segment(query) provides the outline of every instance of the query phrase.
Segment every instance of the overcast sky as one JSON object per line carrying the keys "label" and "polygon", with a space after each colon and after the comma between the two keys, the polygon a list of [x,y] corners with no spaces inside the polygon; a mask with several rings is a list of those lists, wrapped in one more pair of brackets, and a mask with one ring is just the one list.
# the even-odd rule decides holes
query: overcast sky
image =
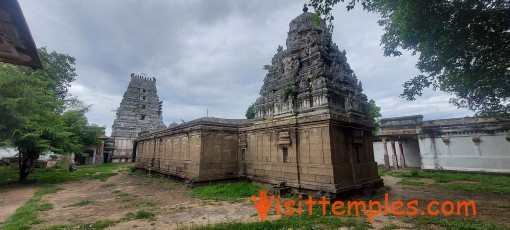
{"label": "overcast sky", "polygon": [[[113,110],[117,108],[128,85],[131,73],[144,74],[156,78],[159,97],[163,102],[163,114],[165,124],[190,120],[206,116],[207,108],[211,117],[234,118],[243,118],[248,105],[257,99],[266,72],[262,69],[262,65],[269,64],[279,45],[285,46],[289,22],[302,13],[303,1],[279,0],[236,1],[216,0],[182,0],[178,1],[158,0],[145,1],[127,0],[118,1],[112,0],[18,0],[37,46],[75,56],[77,78],[69,91],[88,104],[93,104],[92,109],[87,115],[90,123],[106,126],[109,135],[115,115]],[[419,73],[415,66],[417,57],[406,53],[400,57],[384,57],[380,43],[380,37],[384,31],[377,25],[378,15],[364,12],[359,8],[347,13],[344,5],[337,5],[333,14],[335,15],[333,40],[340,48],[346,50],[348,62],[363,85],[364,93],[381,107],[382,117],[389,117],[422,114],[427,119],[462,117],[473,113],[459,109],[448,103],[449,94],[427,90],[419,100],[410,102],[398,96],[403,90],[402,84]]]}

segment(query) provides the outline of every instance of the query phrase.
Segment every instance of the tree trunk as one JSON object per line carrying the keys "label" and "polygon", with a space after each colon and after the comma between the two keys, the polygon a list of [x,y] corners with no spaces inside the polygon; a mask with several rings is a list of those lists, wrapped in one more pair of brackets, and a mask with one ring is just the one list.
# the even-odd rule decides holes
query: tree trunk
{"label": "tree trunk", "polygon": [[23,153],[23,155],[20,151],[20,165],[19,170],[20,168],[20,173],[19,182],[25,182],[28,176],[32,170],[35,165],[36,162],[39,157],[39,154],[33,152]]}

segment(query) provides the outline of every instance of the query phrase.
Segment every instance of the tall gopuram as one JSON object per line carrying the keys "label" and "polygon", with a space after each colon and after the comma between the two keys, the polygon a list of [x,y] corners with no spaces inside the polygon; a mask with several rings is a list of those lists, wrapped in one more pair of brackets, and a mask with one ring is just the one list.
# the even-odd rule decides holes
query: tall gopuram
{"label": "tall gopuram", "polygon": [[115,149],[111,158],[112,162],[123,162],[130,161],[133,156],[133,141],[138,137],[138,133],[147,131],[150,132],[166,128],[162,119],[162,104],[157,94],[156,83],[156,79],[147,77],[144,75],[137,75],[132,72],[130,82],[116,113],[116,118],[112,126],[112,133],[111,138],[113,138],[115,143]]}
{"label": "tall gopuram", "polygon": [[286,44],[287,50],[280,46],[272,59],[258,99],[255,104],[256,116],[254,124],[246,129],[246,152],[249,156],[242,163],[241,167],[245,167],[246,176],[255,180],[271,182],[285,180],[291,187],[332,192],[339,192],[369,186],[378,186],[383,184],[378,174],[378,168],[374,158],[372,142],[372,132],[374,125],[368,115],[369,106],[366,95],[362,94],[362,85],[347,62],[345,51],[340,51],[337,45],[332,42],[331,35],[324,21],[315,14],[305,12],[291,21]]}

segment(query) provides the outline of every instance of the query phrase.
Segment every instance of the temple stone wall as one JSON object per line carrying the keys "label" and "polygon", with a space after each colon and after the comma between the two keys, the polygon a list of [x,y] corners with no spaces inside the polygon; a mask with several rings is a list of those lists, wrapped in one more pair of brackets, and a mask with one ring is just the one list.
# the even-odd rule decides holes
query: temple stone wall
{"label": "temple stone wall", "polygon": [[200,181],[206,181],[233,178],[238,178],[238,145],[239,141],[238,126],[244,123],[246,120],[235,120],[208,118],[202,118],[183,124],[174,126],[164,130],[143,134],[136,142],[137,149],[136,154],[136,167],[169,175],[187,180]]}
{"label": "temple stone wall", "polygon": [[[403,149],[407,166],[414,167],[417,146],[422,169],[437,170],[469,171],[484,172],[510,173],[510,120],[504,120],[473,118],[458,118],[423,121],[423,115],[381,119],[381,130],[378,135],[382,140],[398,142],[404,141]],[[379,142],[380,148],[376,147],[378,159],[384,156],[384,142]],[[397,162],[400,162],[400,149],[396,147]],[[394,163],[390,160],[389,165],[393,167]],[[387,147],[390,155],[393,150]],[[384,164],[384,160],[377,162]],[[405,143],[413,144],[406,146]],[[412,154],[413,158],[407,157]]]}
{"label": "temple stone wall", "polygon": [[137,154],[136,163],[137,167],[145,168],[179,177],[192,179],[199,177],[199,172],[201,148],[201,137],[200,132],[192,132],[190,133],[181,133],[170,136],[163,136],[161,137],[137,142]]}

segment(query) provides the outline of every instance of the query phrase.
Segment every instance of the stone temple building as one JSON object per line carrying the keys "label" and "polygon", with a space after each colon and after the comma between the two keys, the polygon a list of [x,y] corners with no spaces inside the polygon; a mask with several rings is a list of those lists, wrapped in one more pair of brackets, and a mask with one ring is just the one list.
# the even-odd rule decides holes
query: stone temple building
{"label": "stone temple building", "polygon": [[112,126],[112,130],[111,139],[113,139],[115,148],[111,157],[111,162],[126,162],[132,160],[133,148],[133,141],[138,137],[138,133],[148,131],[154,131],[166,128],[162,120],[162,103],[157,95],[156,82],[156,78],[149,78],[144,75],[137,75],[132,72],[130,82],[116,113],[116,117]]}
{"label": "stone temple building", "polygon": [[196,182],[237,178],[244,178],[254,181],[275,184],[284,181],[286,185],[301,192],[316,191],[336,193],[368,187],[382,186],[374,156],[371,133],[374,126],[372,121],[368,118],[368,107],[367,98],[362,92],[362,86],[347,62],[345,51],[340,51],[336,44],[331,42],[331,35],[328,31],[325,22],[314,14],[305,12],[290,22],[290,27],[286,44],[287,50],[280,46],[273,57],[258,98],[255,103],[256,115],[254,120],[236,119],[202,118],[155,132],[140,135],[135,142],[136,154],[136,168],[158,173],[168,176]]}

